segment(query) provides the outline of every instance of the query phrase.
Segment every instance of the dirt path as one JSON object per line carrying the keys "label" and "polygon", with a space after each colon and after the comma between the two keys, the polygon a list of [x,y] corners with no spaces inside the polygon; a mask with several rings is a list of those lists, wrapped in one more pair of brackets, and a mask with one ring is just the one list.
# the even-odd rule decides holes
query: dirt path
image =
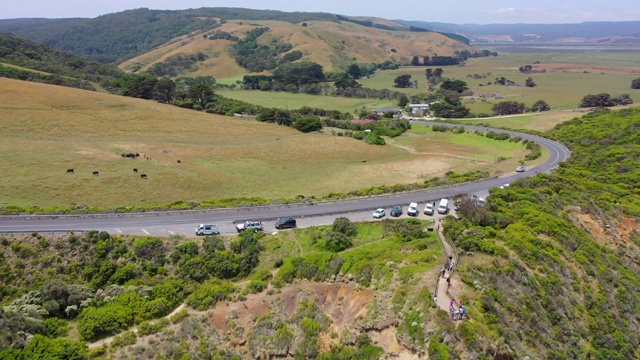
{"label": "dirt path", "polygon": [[[447,279],[452,276],[451,272],[445,270],[444,276],[438,276],[437,297],[437,306],[448,313],[451,299],[447,293],[448,287]],[[447,242],[445,236],[444,238],[442,223],[437,224],[437,232],[440,240],[443,246],[443,248],[446,258],[453,256],[454,264],[457,263],[457,258],[453,252],[451,245]]]}

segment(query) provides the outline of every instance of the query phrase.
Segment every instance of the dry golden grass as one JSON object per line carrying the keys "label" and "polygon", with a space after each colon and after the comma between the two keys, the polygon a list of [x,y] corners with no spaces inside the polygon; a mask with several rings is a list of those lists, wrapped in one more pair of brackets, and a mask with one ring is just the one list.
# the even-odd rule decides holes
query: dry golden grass
{"label": "dry golden grass", "polygon": [[[434,32],[412,32],[390,31],[366,27],[347,22],[339,23],[316,21],[309,21],[307,27],[280,21],[253,21],[231,20],[215,30],[227,32],[241,38],[245,37],[246,32],[256,27],[247,23],[258,23],[272,29],[260,37],[260,42],[267,43],[276,40],[293,44],[293,50],[299,50],[303,52],[305,60],[317,62],[322,65],[326,71],[334,71],[342,69],[355,62],[368,62],[381,63],[387,60],[399,62],[409,62],[414,55],[451,55],[456,51],[466,50],[473,51],[473,48]],[[209,56],[208,60],[198,64],[198,70],[180,75],[185,76],[210,75],[218,79],[231,78],[248,73],[246,69],[241,68],[229,54],[228,47],[232,45],[231,41],[219,39],[215,40],[204,39],[201,33],[197,33],[177,38],[153,50],[122,63],[119,67],[130,72],[142,65],[139,71],[144,71],[157,62],[161,62],[170,56],[182,53],[189,55],[201,52]]]}
{"label": "dry golden grass", "polygon": [[[0,78],[0,167],[2,174],[0,185],[0,199],[4,205],[53,207],[80,204],[99,206],[136,205],[163,205],[180,200],[207,200],[246,196],[258,196],[268,198],[292,197],[297,194],[321,195],[385,184],[409,183],[460,165],[460,158],[443,156],[449,152],[446,143],[440,144],[438,154],[425,153],[421,148],[428,139],[419,140],[427,131],[416,131],[409,143],[402,143],[404,136],[393,141],[404,146],[371,146],[355,139],[319,134],[303,134],[290,128],[240,119],[213,115],[142,100],[61,87]],[[479,152],[477,147],[468,147],[469,168],[487,168],[487,154]],[[512,149],[499,145],[487,150],[495,158]],[[152,158],[126,159],[119,155],[125,152],[137,152]],[[147,181],[132,172],[133,167],[148,175]],[[458,153],[466,152],[458,145],[453,145]],[[68,168],[74,168],[75,174],[66,174]],[[100,171],[98,176],[91,175],[93,171]]]}

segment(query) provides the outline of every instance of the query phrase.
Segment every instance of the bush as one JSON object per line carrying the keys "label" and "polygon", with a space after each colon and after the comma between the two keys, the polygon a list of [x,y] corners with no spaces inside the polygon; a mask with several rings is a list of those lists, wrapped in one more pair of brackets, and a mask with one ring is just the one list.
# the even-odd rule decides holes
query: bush
{"label": "bush", "polygon": [[357,235],[357,231],[355,226],[351,220],[345,217],[339,217],[334,220],[332,227],[332,230],[335,232],[341,233],[349,237]]}
{"label": "bush", "polygon": [[186,303],[191,307],[198,310],[206,310],[213,306],[218,302],[227,299],[229,295],[236,290],[234,285],[229,282],[223,282],[218,280],[215,280],[205,283],[188,297]]}

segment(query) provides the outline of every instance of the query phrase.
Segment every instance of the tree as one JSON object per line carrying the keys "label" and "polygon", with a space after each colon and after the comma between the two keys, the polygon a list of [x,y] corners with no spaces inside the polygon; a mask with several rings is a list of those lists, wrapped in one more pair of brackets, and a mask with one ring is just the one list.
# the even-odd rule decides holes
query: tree
{"label": "tree", "polygon": [[320,120],[317,116],[311,115],[305,115],[307,116],[302,116],[296,119],[292,127],[302,132],[306,133],[314,131],[318,131],[322,129],[322,124]]}
{"label": "tree", "polygon": [[193,82],[189,88],[188,93],[188,97],[196,104],[200,105],[204,109],[206,105],[210,100],[211,96],[214,94],[213,87],[216,81],[214,77],[208,76],[199,76],[195,78],[194,77]]}
{"label": "tree", "polygon": [[325,80],[325,77],[322,66],[314,62],[303,61],[305,62],[293,63],[285,63],[277,67],[273,72],[273,77],[280,82],[284,84],[295,84],[299,85],[304,84],[315,84]]}
{"label": "tree", "polygon": [[528,87],[534,87],[538,85],[533,81],[534,80],[530,77],[525,80],[525,86]]}
{"label": "tree", "polygon": [[493,105],[492,110],[495,115],[504,115],[519,114],[523,113],[527,111],[527,109],[524,103],[520,103],[515,101],[503,101]]}
{"label": "tree", "polygon": [[606,93],[601,93],[595,95],[591,94],[584,96],[579,105],[580,108],[589,107],[608,107],[615,106],[616,102],[612,99],[610,94]]}
{"label": "tree", "polygon": [[533,104],[531,108],[532,113],[533,112],[537,112],[548,111],[550,110],[550,106],[543,100],[539,100]]}
{"label": "tree", "polygon": [[169,78],[161,78],[155,83],[153,90],[153,99],[154,99],[163,103],[170,103],[173,99],[175,95],[176,85],[174,81]]}
{"label": "tree", "polygon": [[136,76],[132,82],[123,93],[126,96],[145,99],[153,99],[153,92],[155,85],[159,80],[155,77],[147,75],[142,75],[140,76]]}
{"label": "tree", "polygon": [[359,65],[355,64],[351,64],[348,68],[346,72],[351,78],[355,79],[359,79],[362,75]]}
{"label": "tree", "polygon": [[521,73],[531,73],[533,68],[533,66],[531,65],[524,65],[518,68]]}
{"label": "tree", "polygon": [[469,112],[469,109],[461,105],[456,105],[443,101],[431,105],[430,110],[434,116],[438,117],[447,118],[463,118],[467,116]]}
{"label": "tree", "polygon": [[420,61],[418,56],[414,56],[411,62],[411,65],[415,66],[419,66],[420,65]]}
{"label": "tree", "polygon": [[338,217],[333,221],[332,229],[334,232],[338,232],[350,237],[357,235],[357,231],[355,226],[353,222],[349,219],[345,217]]}
{"label": "tree", "polygon": [[413,86],[413,82],[411,80],[411,75],[409,74],[404,74],[395,78],[394,81],[395,84],[394,87],[399,88],[409,88]]}
{"label": "tree", "polygon": [[620,95],[614,99],[617,105],[628,105],[633,104],[633,100],[631,99],[629,94],[623,94],[621,95]]}
{"label": "tree", "polygon": [[403,108],[409,103],[409,98],[404,94],[403,94],[398,97],[398,107]]}
{"label": "tree", "polygon": [[440,88],[445,90],[454,91],[458,93],[462,93],[466,90],[468,90],[468,88],[467,83],[461,80],[446,80],[441,83]]}
{"label": "tree", "polygon": [[633,89],[640,89],[640,78],[635,78],[637,79],[632,80],[631,87]]}

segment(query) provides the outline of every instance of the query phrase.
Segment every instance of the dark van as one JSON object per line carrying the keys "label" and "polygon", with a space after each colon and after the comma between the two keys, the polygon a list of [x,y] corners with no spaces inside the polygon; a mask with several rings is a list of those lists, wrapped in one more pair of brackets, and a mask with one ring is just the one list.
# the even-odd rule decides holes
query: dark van
{"label": "dark van", "polygon": [[283,217],[285,218],[280,218],[276,221],[275,226],[276,229],[296,228],[296,220],[292,217]]}

